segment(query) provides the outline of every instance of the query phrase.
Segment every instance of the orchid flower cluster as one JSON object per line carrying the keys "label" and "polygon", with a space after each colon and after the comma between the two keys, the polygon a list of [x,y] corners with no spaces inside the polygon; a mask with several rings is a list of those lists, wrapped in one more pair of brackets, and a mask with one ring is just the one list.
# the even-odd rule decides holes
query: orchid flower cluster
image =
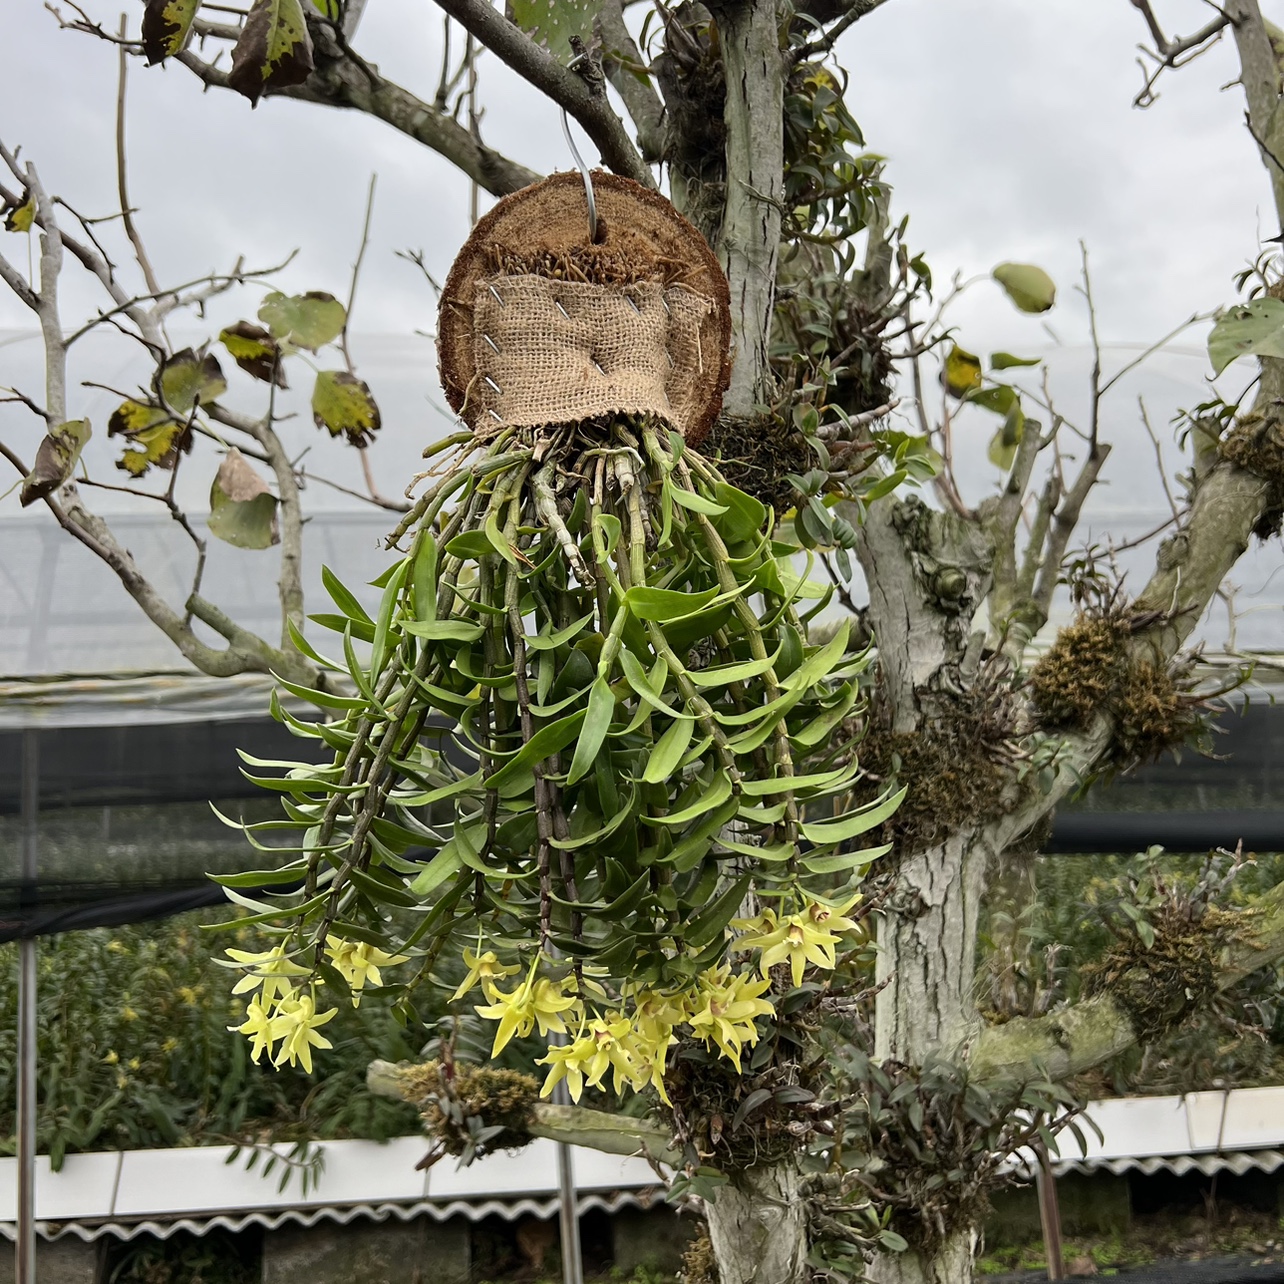
{"label": "orchid flower cluster", "polygon": [[563,1035],[536,1064],[549,1067],[540,1095],[545,1098],[565,1079],[572,1100],[579,1102],[585,1086],[603,1089],[609,1072],[613,1089],[654,1087],[661,1100],[670,1105],[664,1081],[669,1049],[677,1043],[676,1031],[683,1028],[740,1070],[742,1051],[758,1041],[757,1016],[774,1016],[774,1004],[765,996],[772,986],[772,968],[787,963],[793,986],[801,984],[808,965],[831,972],[836,965],[836,949],[842,936],[857,930],[858,924],[847,916],[859,899],[858,895],[836,905],[805,894],[798,912],[782,915],[768,908],[753,918],[733,920],[732,926],[741,933],[730,943],[730,953],[758,952],[758,973],[734,970],[728,961],[704,970],[687,988],[667,990],[624,984],[616,1003],[586,967],[559,980],[539,974],[544,955],[536,954],[523,979],[511,990],[501,986],[521,969],[502,963],[493,950],[465,949],[463,957],[468,973],[452,998],[458,1000],[479,985],[488,1002],[474,1006],[479,1016],[498,1023],[491,1055],[496,1056],[514,1037]]}
{"label": "orchid flower cluster", "polygon": [[[232,989],[234,994],[250,993],[244,1023],[227,1029],[247,1035],[251,1042],[251,1059],[257,1063],[265,1051],[275,1067],[300,1064],[306,1073],[312,1071],[312,1048],[330,1049],[331,1041],[317,1031],[337,1016],[337,1008],[317,1011],[317,990],[322,982],[298,979],[312,977],[312,970],[291,960],[283,942],[266,951],[225,950],[232,962],[223,965],[242,969],[245,974]],[[328,935],[325,956],[349,987],[354,1008],[358,1006],[365,986],[379,987],[383,984],[380,968],[406,962],[409,956],[390,954],[365,942],[355,943]]]}

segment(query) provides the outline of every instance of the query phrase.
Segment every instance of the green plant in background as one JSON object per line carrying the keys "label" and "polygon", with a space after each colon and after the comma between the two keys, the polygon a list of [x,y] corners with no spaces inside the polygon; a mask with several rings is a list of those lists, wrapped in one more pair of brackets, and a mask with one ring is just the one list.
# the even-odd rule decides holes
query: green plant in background
{"label": "green plant in background", "polygon": [[[39,1146],[57,1169],[66,1152],[202,1144],[244,1144],[350,1136],[380,1139],[416,1131],[416,1114],[407,1106],[370,1096],[361,1089],[371,1057],[401,1058],[418,1053],[418,1043],[387,1017],[387,1005],[374,998],[358,1010],[346,1009],[330,1028],[333,1043],[324,1078],[290,1068],[276,1074],[251,1062],[244,1043],[226,1033],[240,1009],[226,994],[225,973],[209,962],[209,943],[199,926],[211,916],[206,912],[158,924],[80,932],[42,939],[39,945]],[[13,1153],[15,1025],[6,1021],[0,1028],[0,1149]],[[15,1001],[14,947],[0,947],[0,1008],[12,1012]]]}
{"label": "green plant in background", "polygon": [[1080,1098],[1140,1094],[1156,1095],[1277,1083],[1284,1077],[1284,1028],[1281,1024],[1279,968],[1268,968],[1241,983],[1233,1002],[1210,985],[1217,952],[1225,947],[1224,932],[1253,933],[1251,914],[1235,925],[1226,911],[1243,912],[1284,877],[1284,856],[1273,852],[1241,859],[1224,851],[1201,856],[1173,854],[1156,847],[1136,855],[1062,856],[1036,859],[1012,902],[990,906],[982,932],[989,982],[989,1012],[998,1019],[1041,1014],[1065,1001],[1074,1002],[1127,970],[1127,960],[1140,952],[1149,971],[1165,958],[1178,993],[1162,994],[1153,986],[1152,1001],[1189,1004],[1185,991],[1198,992],[1203,1002],[1175,1026],[1162,1029],[1152,1043],[1120,1054],[1073,1085]]}
{"label": "green plant in background", "polygon": [[[793,567],[797,544],[777,538],[768,508],[732,485],[677,434],[646,418],[611,418],[544,430],[501,429],[488,441],[459,433],[426,453],[444,455],[426,492],[389,541],[410,534],[411,549],[382,576],[383,600],[373,619],[332,576],[326,581],[340,614],[316,618],[342,636],[342,661],[330,660],[299,635],[294,644],[317,665],[354,685],[351,697],[283,681],[283,689],[331,714],[332,722],[302,722],[277,703],[274,712],[298,734],[330,748],[330,763],[248,761],[259,784],[282,793],[285,819],[245,825],[248,836],[289,833],[295,860],[276,870],[219,879],[277,942],[266,952],[231,955],[252,995],[242,1030],[277,1062],[307,1059],[335,1014],[323,996],[351,994],[416,953],[418,974],[400,990],[400,1010],[449,944],[463,953],[468,975],[454,994],[496,1025],[492,1056],[517,1035],[564,1036],[546,1043],[544,1094],[564,1077],[577,1100],[584,1086],[664,1090],[670,1046],[679,1034],[740,1067],[759,1036],[756,1017],[772,1015],[771,967],[787,961],[795,989],[808,969],[833,971],[865,867],[886,849],[855,843],[894,811],[904,793],[889,789],[860,807],[844,802],[858,773],[853,715],[866,656],[849,652],[845,623],[822,644],[809,643],[806,626],[830,598]],[[242,889],[291,883],[300,889],[248,897]],[[418,918],[403,931],[389,919],[393,911]]]}

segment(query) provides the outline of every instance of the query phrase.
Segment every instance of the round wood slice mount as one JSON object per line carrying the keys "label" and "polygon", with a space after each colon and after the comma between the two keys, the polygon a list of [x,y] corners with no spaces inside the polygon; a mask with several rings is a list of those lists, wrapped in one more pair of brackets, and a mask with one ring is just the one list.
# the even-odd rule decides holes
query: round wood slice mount
{"label": "round wood slice mount", "polygon": [[[717,418],[729,379],[731,325],[728,285],[719,263],[701,234],[662,195],[626,178],[595,169],[592,176],[598,223],[596,246],[625,258],[641,279],[652,273],[703,298],[709,305],[700,322],[696,409],[690,416],[684,435],[695,446]],[[554,255],[589,244],[589,225],[583,176],[577,171],[560,173],[505,197],[479,220],[455,261],[444,285],[439,312],[438,343],[440,378],[450,406],[473,426],[473,400],[468,394],[478,374],[474,314],[485,280],[494,274],[494,250],[524,258],[547,252]]]}

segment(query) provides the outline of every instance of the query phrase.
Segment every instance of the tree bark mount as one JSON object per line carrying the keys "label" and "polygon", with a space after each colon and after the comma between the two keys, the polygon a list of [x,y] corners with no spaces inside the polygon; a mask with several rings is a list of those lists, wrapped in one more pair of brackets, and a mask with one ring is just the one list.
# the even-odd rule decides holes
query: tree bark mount
{"label": "tree bark mount", "polygon": [[718,1189],[716,1199],[706,1203],[705,1213],[711,1242],[718,1265],[721,1284],[787,1284],[807,1278],[806,1258],[808,1249],[806,1204],[801,1191],[801,1175],[796,1165],[787,1163],[746,1171]]}

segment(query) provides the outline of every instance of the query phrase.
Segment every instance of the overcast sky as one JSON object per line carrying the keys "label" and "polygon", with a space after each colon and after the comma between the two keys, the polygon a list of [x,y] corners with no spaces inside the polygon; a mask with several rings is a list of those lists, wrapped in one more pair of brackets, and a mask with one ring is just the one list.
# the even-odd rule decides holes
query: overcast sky
{"label": "overcast sky", "polygon": [[[886,155],[899,209],[911,214],[911,241],[926,252],[939,278],[985,271],[1006,257],[1039,262],[1059,280],[1066,304],[1053,317],[1063,339],[1075,338],[1079,319],[1070,296],[1082,237],[1091,252],[1106,337],[1141,341],[1231,297],[1231,275],[1276,228],[1263,210],[1268,188],[1244,124],[1239,88],[1221,89],[1237,71],[1229,41],[1161,85],[1162,97],[1148,112],[1131,108],[1140,74],[1134,62],[1144,26],[1128,0],[890,0],[845,37],[841,55],[851,75],[850,103],[872,149]],[[379,198],[356,324],[363,330],[404,332],[431,325],[431,297],[413,270],[392,255],[395,248],[422,247],[436,272],[444,271],[467,231],[467,187],[443,160],[374,119],[268,99],[256,110],[228,92],[204,94],[185,68],[133,66],[129,120],[132,198],[163,279],[187,278],[245,255],[251,263],[270,263],[297,246],[302,252],[282,283],[342,292],[359,233],[367,177],[379,173]],[[5,38],[0,43],[0,133],[40,166],[50,187],[87,212],[115,209],[112,145],[115,51],[92,38],[62,31],[39,0],[5,0]],[[427,0],[370,0],[356,46],[384,72],[427,98],[436,86],[441,23]],[[488,143],[544,171],[569,165],[555,110],[497,64],[482,67]],[[984,289],[959,315],[1020,339],[1032,328]],[[1208,19],[1203,0],[1156,0],[1172,31],[1185,32]],[[0,295],[0,327],[25,326],[30,320],[16,300]],[[88,11],[114,29],[122,3],[86,0]],[[17,237],[2,238],[8,253],[26,257]]]}
{"label": "overcast sky", "polygon": [[[1074,291],[1082,239],[1091,255],[1102,337],[1110,344],[1147,344],[1190,315],[1231,301],[1234,275],[1276,231],[1265,176],[1245,128],[1233,46],[1227,41],[1183,71],[1163,77],[1159,102],[1146,112],[1130,105],[1140,83],[1136,47],[1146,30],[1130,0],[890,0],[847,34],[840,50],[851,80],[849,102],[872,150],[886,156],[898,212],[911,215],[910,244],[925,252],[939,280],[985,273],[1005,258],[1039,263],[1058,281],[1061,299],[1046,321],[1070,349],[1085,341],[1083,304]],[[169,284],[227,268],[240,255],[262,266],[301,251],[275,285],[346,293],[370,175],[378,173],[378,200],[354,323],[367,375],[385,407],[385,444],[376,457],[387,490],[399,490],[422,441],[445,428],[427,403],[438,394],[433,347],[414,333],[434,328],[435,299],[421,276],[393,251],[420,247],[439,280],[468,232],[468,186],[444,160],[371,118],[276,99],[251,107],[230,92],[205,93],[181,65],[131,68],[128,127],[132,200],[161,279]],[[116,210],[114,167],[115,50],[89,37],[60,30],[40,0],[5,0],[0,60],[0,137],[37,163],[48,186],[85,213]],[[355,46],[387,75],[430,98],[439,73],[442,22],[428,0],[370,0]],[[482,62],[485,141],[542,172],[570,166],[556,110],[492,59]],[[1135,414],[1135,391],[1154,393],[1157,423],[1204,397],[1203,333],[1197,329],[1178,341],[1173,365],[1113,402],[1109,414],[1121,445],[1111,467],[1127,481],[1151,451]],[[1039,320],[1016,313],[995,285],[985,282],[963,297],[954,314],[961,343],[975,351],[1030,350],[1050,343]],[[31,329],[32,318],[13,297],[1,291],[0,383],[39,384],[39,344],[12,332]],[[129,386],[146,375],[91,344],[71,374]],[[1185,33],[1208,21],[1204,0],[1155,0],[1169,32]],[[82,320],[100,301],[72,265],[64,277],[64,321]],[[31,415],[0,404],[0,428],[32,454],[38,433]],[[257,308],[262,286],[214,306],[206,333]],[[71,411],[104,423],[112,397],[74,387]],[[113,30],[123,6],[137,23],[135,0],[84,0],[88,11]],[[1084,361],[1062,361],[1067,402],[1082,401]],[[0,251],[25,264],[26,238],[0,232]],[[199,508],[210,479],[191,470],[189,501]],[[1117,512],[1136,492],[1117,486],[1100,501]],[[106,441],[96,439],[90,455],[109,469]],[[263,391],[242,382],[232,393],[252,397]],[[1108,355],[1117,364],[1131,354],[1120,346]],[[315,436],[305,418],[291,431]],[[17,512],[12,496],[0,514]]]}

